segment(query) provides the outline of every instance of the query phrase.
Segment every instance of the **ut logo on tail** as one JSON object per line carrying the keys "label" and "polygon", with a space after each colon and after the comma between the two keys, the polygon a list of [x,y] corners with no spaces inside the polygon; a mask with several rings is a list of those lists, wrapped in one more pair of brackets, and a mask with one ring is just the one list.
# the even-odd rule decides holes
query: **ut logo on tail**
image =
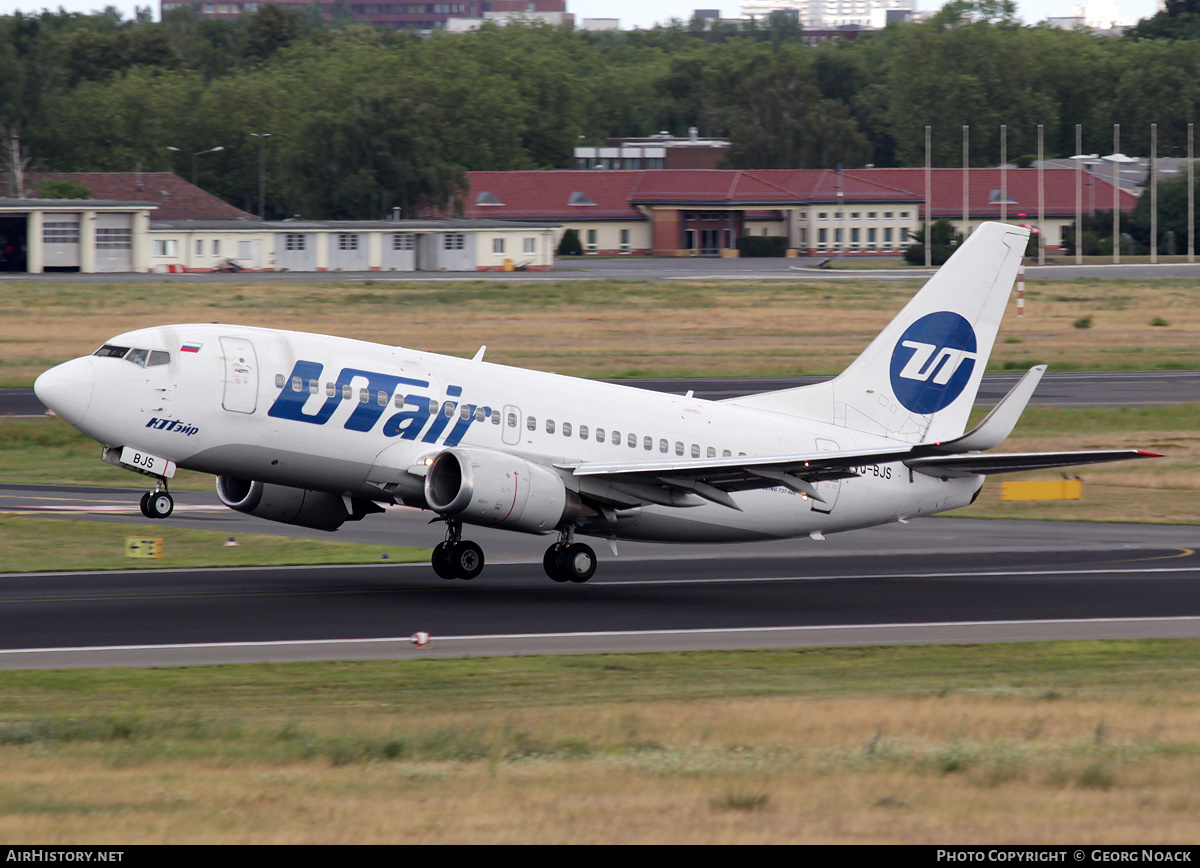
{"label": "ut logo on tail", "polygon": [[894,394],[903,406],[914,413],[930,414],[948,407],[962,392],[972,375],[978,355],[975,333],[969,322],[959,314],[947,310],[923,316],[911,324],[902,334],[893,351],[890,366],[890,379]]}

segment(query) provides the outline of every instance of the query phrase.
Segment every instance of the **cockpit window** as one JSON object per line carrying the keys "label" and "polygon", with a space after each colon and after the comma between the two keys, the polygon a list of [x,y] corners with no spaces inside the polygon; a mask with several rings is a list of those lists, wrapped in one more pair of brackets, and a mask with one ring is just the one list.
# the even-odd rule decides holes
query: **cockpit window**
{"label": "cockpit window", "polygon": [[93,354],[96,356],[105,357],[122,358],[141,367],[161,366],[170,364],[171,359],[169,351],[155,351],[139,348],[132,348],[114,345],[104,345]]}

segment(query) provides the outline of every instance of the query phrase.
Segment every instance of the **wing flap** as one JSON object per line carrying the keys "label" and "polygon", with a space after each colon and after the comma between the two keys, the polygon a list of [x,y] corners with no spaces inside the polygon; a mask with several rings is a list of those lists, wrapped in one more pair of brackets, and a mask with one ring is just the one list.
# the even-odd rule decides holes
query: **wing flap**
{"label": "wing flap", "polygon": [[937,477],[958,477],[1007,473],[1075,466],[1161,456],[1160,454],[1144,450],[1097,450],[1090,451],[1028,453],[973,454],[912,458],[902,462],[914,471]]}

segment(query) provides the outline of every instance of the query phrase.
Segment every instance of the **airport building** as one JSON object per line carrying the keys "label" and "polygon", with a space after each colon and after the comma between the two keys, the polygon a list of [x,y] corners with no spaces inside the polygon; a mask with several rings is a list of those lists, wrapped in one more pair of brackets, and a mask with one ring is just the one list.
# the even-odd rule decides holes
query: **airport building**
{"label": "airport building", "polygon": [[[312,271],[428,271],[547,270],[552,267],[557,227],[551,222],[516,221],[501,215],[467,218],[360,221],[262,221],[169,173],[59,173],[25,176],[27,197],[0,198],[0,271],[38,273],[50,271],[103,272]],[[87,188],[94,198],[79,199],[38,198],[42,182],[69,181]]]}
{"label": "airport building", "polygon": [[[466,217],[492,215],[509,219],[559,224],[558,236],[568,228],[577,230],[586,255],[732,255],[739,236],[783,236],[792,255],[822,255],[841,251],[855,255],[894,255],[901,252],[926,219],[925,172],[924,168],[867,168],[842,171],[824,170],[561,170],[467,173],[470,188],[464,203]],[[1076,217],[1076,172],[1071,168],[1019,169],[931,169],[929,207],[931,220],[946,218],[967,235],[982,221],[1001,220],[1037,227],[1040,205],[1047,252],[1061,250],[1063,231]],[[1113,185],[1108,178],[1084,172],[1079,174],[1084,214],[1113,208]],[[1122,213],[1134,210],[1137,192],[1120,189],[1118,199]]]}

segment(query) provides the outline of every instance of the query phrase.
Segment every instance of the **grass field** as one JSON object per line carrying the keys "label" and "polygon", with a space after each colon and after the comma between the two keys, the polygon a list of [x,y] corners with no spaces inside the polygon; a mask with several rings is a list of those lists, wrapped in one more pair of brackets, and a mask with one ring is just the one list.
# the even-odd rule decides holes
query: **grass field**
{"label": "grass field", "polygon": [[617,655],[5,673],[0,686],[0,836],[10,844],[115,843],[952,843],[1195,843],[1200,826],[1200,643],[1185,641],[1122,642]]}
{"label": "grass field", "polygon": [[[589,377],[836,374],[849,363],[917,290],[919,283],[861,280],[730,283],[605,281],[517,283],[477,281],[434,283],[372,280],[322,284],[165,282],[93,284],[33,281],[8,283],[0,300],[0,386],[27,386],[48,366],[92,351],[115,334],[139,327],[168,323],[217,321],[322,332],[464,356],[487,344],[490,361]],[[989,365],[994,370],[1021,370],[1045,362],[1053,370],[1200,369],[1200,287],[1189,281],[1076,280],[1029,283],[1025,317],[1018,318],[1012,301]]]}

